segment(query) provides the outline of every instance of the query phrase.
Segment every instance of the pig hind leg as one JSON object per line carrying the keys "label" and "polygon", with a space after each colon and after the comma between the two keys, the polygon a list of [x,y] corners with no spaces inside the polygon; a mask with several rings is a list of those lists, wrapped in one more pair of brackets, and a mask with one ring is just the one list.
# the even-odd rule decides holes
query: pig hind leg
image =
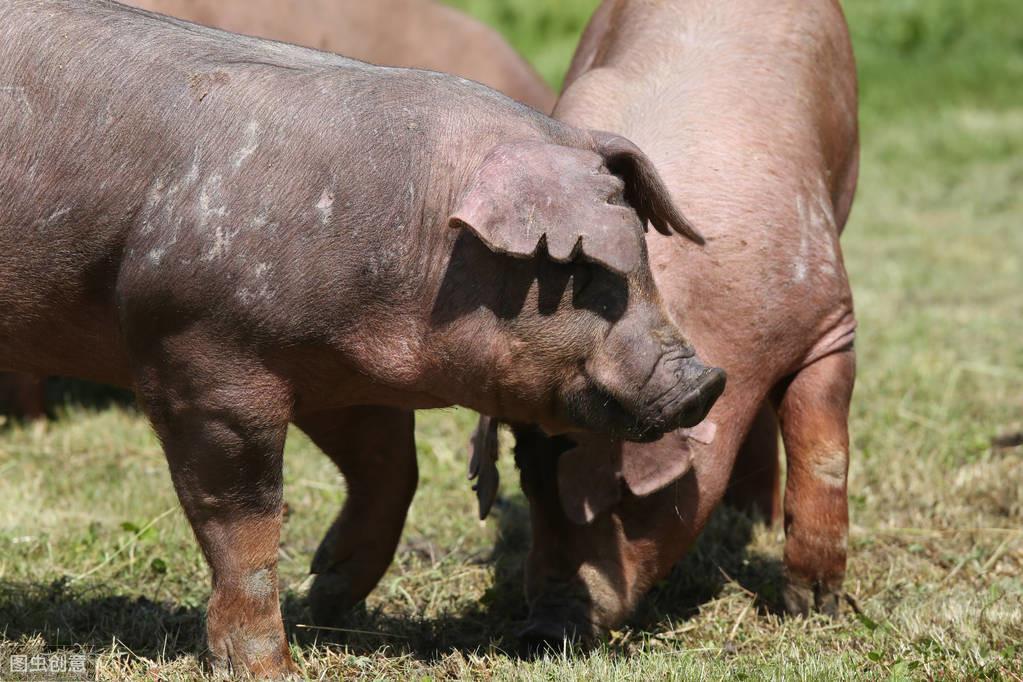
{"label": "pig hind leg", "polygon": [[760,408],[738,453],[730,477],[724,500],[725,504],[764,521],[772,526],[781,516],[779,449],[779,429],[777,416],[774,407],[767,401]]}
{"label": "pig hind leg", "polygon": [[791,613],[804,614],[813,609],[832,615],[836,613],[846,565],[848,523],[847,478],[849,445],[848,416],[855,375],[855,354],[850,349],[823,357],[800,371],[783,387],[778,408],[787,462],[784,508],[786,540],[784,558],[787,582],[784,593],[785,608]]}
{"label": "pig hind leg", "polygon": [[414,414],[408,410],[380,407],[357,407],[302,416],[295,422],[337,465],[345,477],[348,494],[342,509],[323,539],[312,561],[311,572],[316,576],[309,594],[309,603],[314,620],[320,625],[338,625],[351,607],[366,597],[375,586],[391,564],[418,481],[418,473],[414,436]]}

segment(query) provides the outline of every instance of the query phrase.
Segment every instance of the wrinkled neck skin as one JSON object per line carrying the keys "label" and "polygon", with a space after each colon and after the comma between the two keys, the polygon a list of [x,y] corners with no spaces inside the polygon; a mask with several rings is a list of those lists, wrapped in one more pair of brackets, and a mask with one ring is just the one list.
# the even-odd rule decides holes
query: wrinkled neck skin
{"label": "wrinkled neck skin", "polygon": [[[0,138],[18,141],[0,154],[0,184],[18,199],[0,204],[0,307],[5,310],[0,347],[0,368],[73,375],[124,385],[131,382],[119,328],[145,312],[146,333],[167,334],[197,326],[240,346],[253,347],[303,390],[295,399],[320,405],[382,401],[416,407],[462,403],[487,409],[485,378],[525,333],[480,346],[479,337],[459,342],[461,330],[493,326],[493,313],[467,308],[452,314],[449,265],[466,237],[446,224],[462,188],[493,145],[511,139],[536,139],[583,145],[587,137],[475,83],[430,72],[381,68],[298,47],[235,36],[103,2],[19,0],[0,7],[0,81],[11,88],[0,95]],[[477,275],[500,280],[505,263]],[[62,319],[67,333],[52,334],[54,319]],[[337,381],[345,380],[346,394],[337,396]],[[430,328],[447,315],[441,333]]]}
{"label": "wrinkled neck skin", "polygon": [[[612,131],[630,138],[652,158],[681,209],[708,239],[703,249],[653,232],[647,235],[651,268],[669,310],[702,359],[728,372],[728,387],[707,418],[718,427],[713,443],[694,443],[693,470],[670,488],[646,498],[626,497],[618,508],[587,527],[572,527],[561,515],[553,485],[523,469],[523,488],[539,491],[530,497],[535,535],[526,587],[534,599],[549,584],[583,575],[592,601],[600,605],[589,616],[606,626],[620,621],[691,545],[722,497],[737,453],[759,407],[776,385],[799,369],[850,344],[855,323],[838,239],[849,213],[856,177],[856,87],[851,49],[838,4],[827,0],[805,3],[609,0],[596,12],[576,54],[554,117],[574,126]],[[793,92],[813,93],[806,98],[792,97]]]}

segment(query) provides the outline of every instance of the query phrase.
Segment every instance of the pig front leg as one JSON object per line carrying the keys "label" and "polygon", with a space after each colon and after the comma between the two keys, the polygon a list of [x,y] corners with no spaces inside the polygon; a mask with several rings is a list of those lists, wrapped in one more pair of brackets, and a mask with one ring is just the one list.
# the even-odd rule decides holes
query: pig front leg
{"label": "pig front leg", "polygon": [[807,614],[811,608],[830,615],[836,614],[846,565],[848,521],[847,482],[849,442],[848,416],[855,375],[855,356],[852,349],[823,357],[800,371],[785,388],[778,408],[788,466],[784,503],[786,541],[784,556],[787,581],[784,594],[785,608],[792,614]]}
{"label": "pig front leg", "polygon": [[177,494],[212,572],[212,591],[207,614],[208,644],[214,668],[274,678],[294,671],[282,623],[278,593],[277,560],[282,519],[282,455],[291,405],[290,393],[279,380],[256,363],[195,338],[161,341],[148,357],[135,360],[136,383],[144,407],[162,441]]}
{"label": "pig front leg", "polygon": [[295,422],[336,464],[346,479],[348,496],[340,513],[324,537],[312,561],[311,572],[316,576],[309,594],[309,602],[314,621],[319,625],[338,626],[346,611],[368,595],[391,564],[418,481],[418,473],[414,435],[414,415],[412,411],[385,407],[355,407],[299,416]]}

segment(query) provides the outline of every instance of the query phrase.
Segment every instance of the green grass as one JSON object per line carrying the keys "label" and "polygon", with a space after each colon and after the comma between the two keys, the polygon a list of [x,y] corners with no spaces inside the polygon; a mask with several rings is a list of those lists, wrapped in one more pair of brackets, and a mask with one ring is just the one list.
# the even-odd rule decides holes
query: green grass
{"label": "green grass", "polygon": [[[781,618],[763,605],[775,604],[780,573],[781,535],[722,509],[697,547],[605,647],[525,662],[507,654],[524,615],[521,562],[528,540],[528,520],[509,457],[503,458],[504,496],[492,520],[478,524],[465,474],[464,447],[473,416],[459,409],[422,413],[418,425],[422,479],[397,560],[362,612],[351,615],[351,634],[312,631],[303,598],[310,555],[344,497],[333,467],[297,432],[288,442],[286,496],[291,512],[280,553],[285,616],[297,662],[313,678],[654,679],[1020,679],[1023,674],[1023,449],[992,449],[991,436],[1023,430],[1023,6],[1015,0],[863,0],[846,3],[857,44],[864,93],[862,182],[844,245],[860,318],[858,383],[852,425],[850,560],[847,587],[863,614],[845,608],[838,620]],[[175,499],[157,442],[138,415],[117,409],[98,413],[74,411],[45,428],[13,426],[0,434],[0,577],[1,671],[9,655],[72,645],[96,654],[101,679],[197,676],[208,574]],[[554,84],[560,78],[592,1],[459,0],[503,29]]]}

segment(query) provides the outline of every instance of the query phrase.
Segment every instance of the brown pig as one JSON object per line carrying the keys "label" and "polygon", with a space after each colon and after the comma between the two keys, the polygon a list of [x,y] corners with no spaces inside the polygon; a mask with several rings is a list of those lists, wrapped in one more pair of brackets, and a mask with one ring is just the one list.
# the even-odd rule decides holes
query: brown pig
{"label": "brown pig", "polygon": [[282,451],[289,422],[298,425],[337,463],[349,482],[347,502],[320,551],[323,589],[337,610],[365,596],[390,562],[417,479],[411,409],[459,404],[512,421],[541,423],[551,433],[590,431],[643,441],[700,421],[724,386],[722,371],[705,366],[672,322],[653,283],[644,238],[644,224],[701,241],[676,208],[650,160],[625,138],[562,124],[477,83],[436,72],[379,67],[300,47],[231,34],[103,0],[4,0],[0,13],[0,370],[74,376],[133,388],[161,439],[176,490],[213,574],[207,626],[213,660],[265,676],[292,669],[280,615],[276,571],[282,508]]}
{"label": "brown pig", "polygon": [[[574,634],[591,637],[625,619],[652,584],[664,577],[693,542],[725,494],[731,477],[745,480],[742,493],[770,514],[777,477],[777,435],[779,422],[789,465],[784,502],[786,588],[783,601],[790,612],[835,611],[846,565],[847,519],[848,412],[854,380],[854,307],[838,241],[850,210],[858,169],[857,85],[848,29],[836,0],[785,2],[686,0],[607,0],[594,16],[577,51],[555,116],[565,123],[620,132],[647,150],[674,197],[708,239],[704,248],[650,234],[647,241],[655,279],[673,316],[708,361],[727,370],[730,386],[698,430],[676,432],[653,444],[614,443],[592,438],[549,438],[529,429],[519,429],[516,456],[531,509],[533,539],[525,578],[532,611],[525,638],[546,641]],[[658,491],[629,481],[629,468],[659,461],[673,462],[678,480]],[[573,477],[584,454],[589,478]],[[603,453],[604,467],[592,466],[597,453]]]}
{"label": "brown pig", "polygon": [[128,4],[229,31],[307,46],[380,65],[419,68],[454,74],[485,84],[544,113],[550,113],[556,96],[531,66],[496,31],[466,14],[435,0],[131,0]]}
{"label": "brown pig", "polygon": [[[555,95],[530,65],[494,30],[453,8],[431,0],[205,0],[133,0],[127,4],[230,31],[303,45],[382,65],[420,68],[450,73],[480,82],[540,111],[550,113],[555,101]],[[46,415],[41,379],[25,374],[0,374],[0,410],[18,418],[31,419]]]}

